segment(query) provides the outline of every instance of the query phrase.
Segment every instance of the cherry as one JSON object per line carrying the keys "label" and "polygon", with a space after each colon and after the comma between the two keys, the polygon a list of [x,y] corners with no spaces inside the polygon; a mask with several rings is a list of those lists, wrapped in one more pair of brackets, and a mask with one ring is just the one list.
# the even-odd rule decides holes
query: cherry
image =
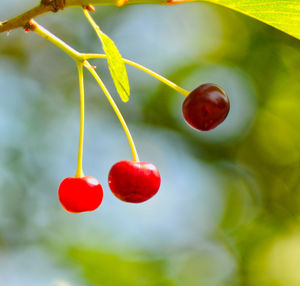
{"label": "cherry", "polygon": [[202,131],[206,131],[210,130],[214,128],[224,121],[228,114],[230,107],[229,99],[228,98],[224,91],[217,86],[211,83],[207,83],[201,85],[192,91],[186,98],[183,103],[182,108],[183,115],[187,123],[196,129]]}
{"label": "cherry", "polygon": [[149,199],[155,195],[158,191],[160,184],[161,180],[159,171],[153,164],[145,162],[139,162],[123,160],[115,164],[111,169],[109,173],[108,183],[111,190],[114,195],[119,199],[125,202],[136,203],[140,203],[145,201]]}
{"label": "cherry", "polygon": [[102,202],[103,196],[103,190],[101,185],[95,177],[87,176],[83,177],[69,177],[64,179],[61,183],[59,187],[58,194],[59,200],[63,207],[68,211],[74,213],[78,213],[88,211],[92,211],[98,208]]}

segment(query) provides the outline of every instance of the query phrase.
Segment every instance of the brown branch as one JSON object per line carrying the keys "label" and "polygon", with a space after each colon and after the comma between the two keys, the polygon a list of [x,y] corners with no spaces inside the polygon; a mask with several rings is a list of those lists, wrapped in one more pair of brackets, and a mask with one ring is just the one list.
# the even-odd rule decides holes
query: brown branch
{"label": "brown branch", "polygon": [[122,6],[126,4],[140,4],[144,3],[161,4],[175,4],[184,2],[195,1],[193,0],[128,0],[68,0],[41,0],[41,3],[37,6],[15,17],[5,21],[0,22],[0,33],[18,28],[26,28],[30,20],[48,12],[56,12],[65,8],[77,6],[78,7],[87,7],[90,5],[104,5],[108,4],[111,5]]}
{"label": "brown branch", "polygon": [[38,16],[48,12],[56,12],[65,8],[65,0],[42,0],[40,4],[40,5],[37,6],[29,10],[24,13],[17,16],[9,20],[4,21],[0,23],[0,33],[2,32],[9,31],[13,29],[20,28],[20,27],[24,28],[30,20]]}
{"label": "brown branch", "polygon": [[24,27],[31,19],[48,12],[53,10],[50,6],[46,6],[41,4],[41,5],[35,7],[18,16],[6,21],[0,22],[0,33],[3,32],[22,27]]}

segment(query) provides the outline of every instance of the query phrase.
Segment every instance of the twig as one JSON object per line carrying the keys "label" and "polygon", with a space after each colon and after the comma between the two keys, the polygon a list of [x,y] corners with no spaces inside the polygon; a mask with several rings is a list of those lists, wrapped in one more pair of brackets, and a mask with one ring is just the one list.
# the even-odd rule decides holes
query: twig
{"label": "twig", "polygon": [[[175,0],[123,0],[42,0],[39,5],[15,17],[5,21],[0,22],[0,33],[18,28],[26,28],[30,20],[48,12],[56,12],[65,8],[74,7],[74,6],[87,8],[90,5],[108,5],[122,6],[126,4],[140,4],[144,3],[161,4],[176,4],[182,2],[175,2],[179,0]],[[188,2],[190,0],[184,0],[184,2]]]}

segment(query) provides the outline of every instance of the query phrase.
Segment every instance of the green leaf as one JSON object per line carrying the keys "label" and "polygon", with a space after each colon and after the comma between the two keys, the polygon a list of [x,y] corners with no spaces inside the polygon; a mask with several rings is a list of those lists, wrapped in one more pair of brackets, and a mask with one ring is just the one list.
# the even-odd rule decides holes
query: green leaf
{"label": "green leaf", "polygon": [[120,53],[112,40],[104,33],[100,29],[86,9],[83,9],[84,13],[91,25],[94,29],[98,36],[102,44],[105,53],[107,57],[108,66],[113,80],[117,90],[122,100],[125,102],[129,101],[130,91],[128,77],[125,65],[122,57]]}
{"label": "green leaf", "polygon": [[[159,3],[178,4],[186,2],[200,1],[213,3],[221,5],[245,14],[270,25],[300,40],[300,0],[147,0],[133,0],[129,3]],[[92,4],[98,5],[102,4],[103,0],[93,0]]]}
{"label": "green leaf", "polygon": [[298,39],[300,39],[300,0],[209,0],[208,2],[216,3],[240,12],[257,19],[270,25]]}
{"label": "green leaf", "polygon": [[103,47],[103,49],[107,57],[108,66],[113,80],[117,90],[122,100],[125,102],[129,101],[130,91],[128,77],[125,65],[121,55],[114,43],[109,37],[100,30],[98,30],[98,34],[101,40]]}
{"label": "green leaf", "polygon": [[[160,259],[156,259],[146,254],[140,254],[139,259],[128,259],[128,254],[130,258],[130,253],[128,253],[126,257],[112,253],[103,253],[96,250],[78,247],[73,247],[69,249],[69,257],[79,265],[86,279],[90,282],[88,285],[122,286],[147,286],[151,285],[162,286],[173,286],[177,285],[168,276],[168,265],[166,260]],[[132,258],[136,256],[136,254],[131,254]]]}

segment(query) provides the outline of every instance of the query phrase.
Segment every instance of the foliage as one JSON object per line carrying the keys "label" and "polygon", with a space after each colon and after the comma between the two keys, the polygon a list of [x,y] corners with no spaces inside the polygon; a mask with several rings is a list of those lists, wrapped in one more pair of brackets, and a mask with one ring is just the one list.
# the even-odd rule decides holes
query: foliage
{"label": "foliage", "polygon": [[257,19],[268,24],[293,36],[300,39],[300,4],[298,0],[275,0],[273,1],[267,0],[210,0],[208,1],[211,2],[216,3],[235,10]]}
{"label": "foliage", "polygon": [[107,57],[108,66],[113,80],[115,84],[117,90],[121,98],[126,103],[129,99],[130,94],[130,90],[126,68],[121,55],[114,43],[106,34],[102,32],[87,12],[84,13],[95,30],[99,38],[102,43],[103,49]]}
{"label": "foliage", "polygon": [[82,269],[89,282],[93,285],[104,285],[143,286],[153,285],[162,286],[174,286],[175,284],[165,277],[166,273],[166,261],[160,260],[154,260],[149,257],[148,259],[128,259],[112,254],[108,254],[91,250],[72,248],[69,252],[70,258],[76,262]]}

